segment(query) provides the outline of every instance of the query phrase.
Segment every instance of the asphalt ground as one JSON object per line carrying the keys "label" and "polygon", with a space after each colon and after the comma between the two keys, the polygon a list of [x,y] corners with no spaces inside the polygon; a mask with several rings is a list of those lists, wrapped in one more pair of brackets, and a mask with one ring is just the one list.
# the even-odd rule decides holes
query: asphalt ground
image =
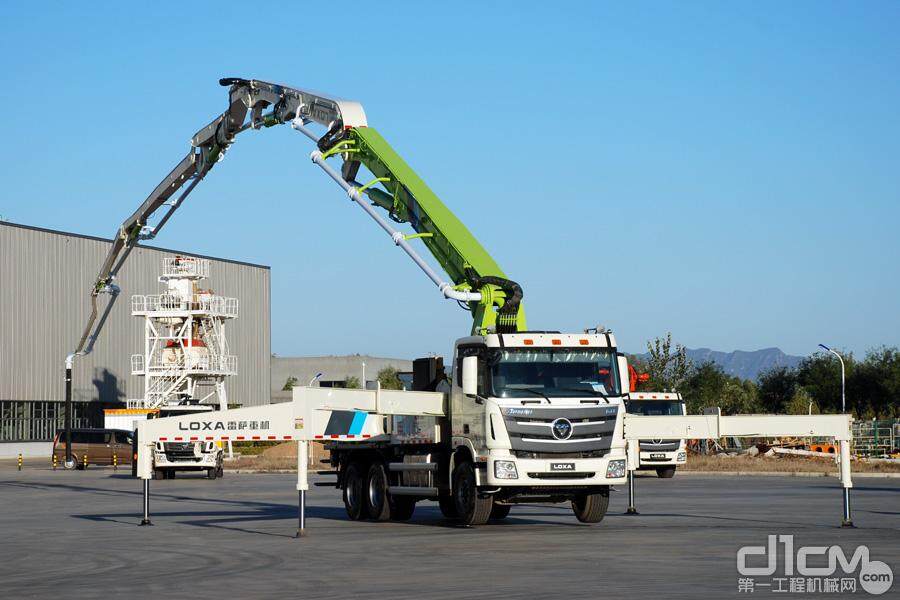
{"label": "asphalt ground", "polygon": [[[841,498],[837,481],[824,478],[683,476],[668,480],[640,476],[636,481],[638,516],[626,516],[626,490],[613,493],[607,518],[597,526],[577,523],[568,505],[516,506],[506,520],[478,528],[459,528],[444,520],[434,502],[420,503],[412,520],[405,523],[350,522],[345,516],[339,493],[332,488],[314,487],[308,495],[308,537],[296,539],[296,477],[289,474],[230,474],[215,482],[185,475],[173,481],[151,481],[152,527],[140,527],[141,484],[123,471],[91,467],[85,472],[53,471],[32,466],[20,471],[0,465],[0,598],[23,598],[324,598],[623,598],[770,597],[769,587],[739,594],[735,555],[742,545],[765,545],[769,534],[793,534],[795,546],[840,544],[848,558],[860,543],[868,546],[872,559],[887,562],[900,577],[900,479],[859,479],[853,493],[854,529],[840,528]],[[900,595],[900,582],[885,597]]]}

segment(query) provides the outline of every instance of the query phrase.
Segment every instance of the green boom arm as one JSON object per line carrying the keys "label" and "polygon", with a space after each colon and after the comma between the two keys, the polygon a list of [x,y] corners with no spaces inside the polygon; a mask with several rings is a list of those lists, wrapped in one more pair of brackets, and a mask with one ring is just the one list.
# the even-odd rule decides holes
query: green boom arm
{"label": "green boom arm", "polygon": [[346,158],[342,172],[346,180],[354,180],[361,164],[377,177],[375,182],[384,188],[366,185],[361,188],[376,205],[386,210],[395,221],[408,223],[448,275],[458,289],[482,292],[482,301],[469,303],[469,307],[473,314],[473,333],[522,331],[526,329],[524,309],[521,304],[522,291],[520,286],[507,278],[501,268],[474,236],[376,130],[370,127],[355,127],[345,130],[343,134],[323,143],[326,154],[341,154]]}

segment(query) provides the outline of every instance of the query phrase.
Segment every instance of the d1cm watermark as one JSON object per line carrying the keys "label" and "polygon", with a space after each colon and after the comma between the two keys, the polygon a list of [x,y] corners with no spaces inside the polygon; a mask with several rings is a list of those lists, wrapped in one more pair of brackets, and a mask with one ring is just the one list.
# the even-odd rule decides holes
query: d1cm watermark
{"label": "d1cm watermark", "polygon": [[892,568],[884,562],[870,559],[869,548],[864,545],[858,546],[849,558],[840,546],[799,546],[795,548],[793,535],[767,535],[767,546],[744,546],[737,551],[738,592],[749,593],[764,591],[792,593],[853,593],[860,589],[870,594],[879,595],[891,589],[893,581]]}

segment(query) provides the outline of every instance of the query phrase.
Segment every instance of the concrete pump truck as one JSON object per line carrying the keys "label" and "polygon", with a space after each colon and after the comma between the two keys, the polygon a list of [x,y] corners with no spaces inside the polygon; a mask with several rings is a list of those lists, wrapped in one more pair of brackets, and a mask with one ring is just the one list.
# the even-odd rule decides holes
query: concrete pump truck
{"label": "concrete pump truck", "polygon": [[[314,92],[253,80],[232,78],[219,81],[230,88],[228,109],[193,137],[191,151],[119,230],[91,292],[92,312],[78,348],[67,359],[67,395],[71,388],[72,361],[92,347],[117,291],[114,276],[137,241],[155,236],[190,192],[224,154],[238,133],[287,123],[317,144],[310,158],[346,192],[352,202],[368,214],[435,284],[443,297],[455,301],[473,314],[470,334],[455,341],[451,369],[445,376],[441,358],[415,360],[414,391],[403,391],[294,387],[294,402],[217,411],[138,423],[137,474],[144,484],[144,524],[149,524],[149,491],[154,443],[297,439],[300,532],[305,531],[308,443],[328,443],[336,481],[350,519],[409,519],[419,500],[437,500],[444,514],[467,526],[505,517],[515,504],[525,502],[569,502],[578,520],[592,524],[604,519],[611,486],[628,482],[633,505],[632,470],[637,467],[638,439],[710,437],[805,431],[849,440],[849,422],[846,416],[821,416],[814,424],[805,417],[726,417],[716,414],[681,417],[626,415],[624,402],[629,390],[629,369],[612,333],[602,329],[583,334],[527,330],[521,285],[509,279],[474,236],[368,122],[360,104]],[[423,245],[447,274],[444,280],[412,245]],[[153,227],[149,220],[163,206],[169,207]],[[98,298],[107,291],[113,295],[103,311]],[[391,223],[408,225],[412,232],[403,234]],[[845,515],[849,521],[849,501],[845,486]],[[309,127],[314,123],[325,127],[322,135]],[[365,170],[372,176],[367,182],[358,181]],[[341,161],[336,170],[328,160]]]}
{"label": "concrete pump truck", "polygon": [[[625,483],[625,446],[622,430],[623,400],[620,374],[625,368],[612,333],[566,333],[526,330],[522,286],[508,278],[484,247],[374,128],[368,126],[359,104],[255,80],[229,79],[231,106],[227,112],[194,137],[195,150],[120,229],[91,297],[112,286],[118,251],[125,254],[139,238],[157,234],[161,225],[148,229],[150,213],[168,204],[163,223],[184,199],[166,202],[183,182],[191,189],[219,159],[238,131],[288,122],[317,142],[312,158],[405,250],[447,298],[457,301],[472,314],[471,334],[454,343],[451,375],[445,378],[440,358],[417,361],[416,391],[446,392],[441,416],[405,415],[387,427],[416,432],[415,439],[385,433],[362,444],[333,443],[331,455],[350,518],[408,518],[417,499],[438,499],[445,514],[474,525],[506,515],[514,502],[570,501],[578,520],[600,522],[607,509],[610,485]],[[450,278],[443,280],[410,244],[419,240]],[[376,209],[383,210],[392,222],[410,225],[411,234],[399,233]],[[313,134],[308,128],[311,121],[327,126],[324,136]],[[363,168],[373,176],[367,184],[356,182]],[[327,161],[332,158],[342,160],[338,173]],[[347,424],[351,431],[361,417],[355,416]],[[252,111],[249,126],[243,123],[246,110]],[[88,330],[82,340],[94,338]]]}

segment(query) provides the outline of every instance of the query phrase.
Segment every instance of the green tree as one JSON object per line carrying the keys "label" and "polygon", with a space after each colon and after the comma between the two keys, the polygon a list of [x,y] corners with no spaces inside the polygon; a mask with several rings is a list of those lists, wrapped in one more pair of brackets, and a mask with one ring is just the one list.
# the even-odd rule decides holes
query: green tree
{"label": "green tree", "polygon": [[765,412],[783,414],[786,406],[795,395],[798,387],[797,373],[795,369],[782,366],[770,369],[760,374],[757,380],[760,402]]}
{"label": "green tree", "polygon": [[724,414],[746,414],[760,412],[760,405],[757,387],[753,382],[727,375],[719,365],[709,361],[691,370],[684,384],[680,390],[687,404],[687,410],[689,414],[695,414],[702,413],[705,408],[720,407]]}
{"label": "green tree", "polygon": [[699,414],[706,408],[719,406],[728,377],[719,365],[709,361],[693,369],[680,390],[687,404],[686,408],[689,414]]}
{"label": "green tree", "polygon": [[[830,353],[819,352],[803,359],[797,369],[797,383],[809,393],[824,413],[831,413],[841,412],[841,371],[840,362]],[[842,354],[846,370],[847,392],[847,410],[860,414],[865,408],[865,401],[857,395],[851,393],[851,382],[854,378],[857,364],[851,353]],[[860,382],[856,378],[853,388]]]}
{"label": "green tree", "polygon": [[397,390],[402,390],[403,386],[398,374],[398,370],[390,365],[379,370],[376,377],[382,389]]}
{"label": "green tree", "polygon": [[672,344],[671,331],[663,338],[658,337],[647,343],[648,353],[646,360],[646,372],[651,376],[647,385],[649,389],[662,391],[671,390],[679,390],[691,371],[691,362],[687,359],[685,347],[676,343],[673,350]]}
{"label": "green tree", "polygon": [[864,361],[857,364],[853,374],[848,380],[847,401],[849,406],[859,406],[865,410],[867,418],[900,418],[900,351],[896,348],[881,347],[868,352]]}
{"label": "green tree", "polygon": [[816,414],[820,412],[818,406],[810,393],[806,389],[801,386],[797,386],[793,396],[784,406],[784,413],[793,415]]}
{"label": "green tree", "polygon": [[281,391],[290,391],[298,383],[298,379],[294,376],[289,376],[286,381]]}
{"label": "green tree", "polygon": [[361,387],[360,381],[358,377],[354,376],[347,376],[344,381],[344,387],[350,389],[360,389]]}

